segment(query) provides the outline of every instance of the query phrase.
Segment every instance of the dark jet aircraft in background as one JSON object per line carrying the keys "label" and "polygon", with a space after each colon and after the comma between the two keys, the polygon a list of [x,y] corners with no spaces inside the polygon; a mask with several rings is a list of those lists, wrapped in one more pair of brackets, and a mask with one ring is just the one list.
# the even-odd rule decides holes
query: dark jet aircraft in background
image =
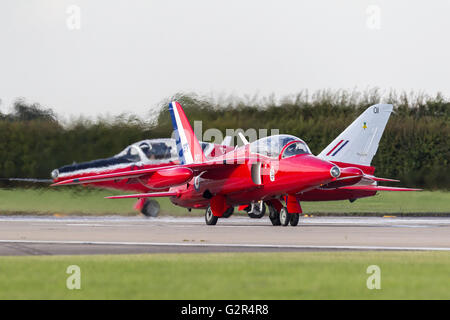
{"label": "dark jet aircraft in background", "polygon": [[[53,183],[57,183],[69,179],[75,179],[100,174],[107,174],[118,173],[126,171],[155,168],[179,164],[179,160],[177,152],[176,143],[174,139],[166,138],[164,139],[152,139],[139,141],[128,146],[121,152],[109,158],[95,160],[67,165],[61,167],[52,171],[51,176]],[[115,180],[92,182],[84,184],[94,187],[114,189],[126,191],[141,192],[149,192],[153,189],[147,185],[144,180],[138,178],[126,180]],[[204,153],[209,157],[217,156],[234,149],[230,147],[231,137],[226,137],[221,145],[214,144],[205,142],[201,142],[201,146]],[[154,200],[143,198],[137,201],[135,209],[139,211],[146,216],[157,216],[160,209],[159,203]],[[29,179],[21,179],[21,181],[32,181]]]}

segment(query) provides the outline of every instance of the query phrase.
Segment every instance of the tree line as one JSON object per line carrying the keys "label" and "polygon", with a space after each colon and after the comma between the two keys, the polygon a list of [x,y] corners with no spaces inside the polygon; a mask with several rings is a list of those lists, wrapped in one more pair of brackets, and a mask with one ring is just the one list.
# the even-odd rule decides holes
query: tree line
{"label": "tree line", "polygon": [[[377,167],[376,176],[402,179],[402,185],[436,189],[450,189],[450,128],[450,101],[439,94],[432,96],[410,93],[397,93],[381,94],[376,88],[365,92],[357,92],[321,90],[310,94],[306,91],[280,99],[272,97],[257,97],[213,99],[191,94],[179,94],[166,101],[176,99],[181,102],[192,124],[194,120],[201,120],[203,129],[217,128],[225,135],[225,129],[277,129],[282,133],[292,134],[306,141],[314,154],[319,153],[361,113],[368,107],[376,103],[392,103],[395,110],[389,121],[372,164]],[[133,115],[124,115],[109,119],[79,119],[66,122],[59,120],[54,111],[35,103],[30,104],[23,100],[17,100],[9,114],[0,114],[0,176],[4,178],[14,177],[27,178],[48,178],[51,170],[66,164],[107,157],[119,152],[128,145],[139,140],[172,136],[172,126],[166,103],[159,109],[159,113],[151,119],[140,119]]]}

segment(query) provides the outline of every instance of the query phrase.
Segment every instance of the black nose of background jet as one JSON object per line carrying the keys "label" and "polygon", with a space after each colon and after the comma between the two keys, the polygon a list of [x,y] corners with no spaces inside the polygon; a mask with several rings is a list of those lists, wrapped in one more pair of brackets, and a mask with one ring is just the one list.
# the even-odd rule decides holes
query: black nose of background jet
{"label": "black nose of background jet", "polygon": [[73,172],[85,170],[106,169],[113,166],[123,164],[135,163],[135,159],[131,159],[125,155],[121,157],[114,157],[96,160],[68,165],[66,165],[52,171],[50,176],[54,179],[58,178],[62,174],[69,174]]}

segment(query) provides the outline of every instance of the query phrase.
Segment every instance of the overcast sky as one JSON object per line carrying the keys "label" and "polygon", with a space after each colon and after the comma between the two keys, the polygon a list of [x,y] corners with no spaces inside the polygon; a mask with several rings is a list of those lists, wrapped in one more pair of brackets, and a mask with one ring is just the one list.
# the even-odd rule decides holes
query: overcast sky
{"label": "overcast sky", "polygon": [[133,112],[144,117],[163,100],[177,92],[195,92],[210,96],[255,94],[266,95],[274,93],[278,96],[295,93],[302,89],[314,90],[324,88],[364,89],[377,86],[382,89],[413,90],[434,94],[439,91],[450,97],[450,18],[450,0],[415,1],[407,0],[374,1],[358,0],[263,1],[259,0],[161,0],[156,1],[126,0],[1,0],[0,5],[0,87],[1,111],[6,112],[15,98],[20,97],[52,108],[60,115],[93,115],[109,113]]}

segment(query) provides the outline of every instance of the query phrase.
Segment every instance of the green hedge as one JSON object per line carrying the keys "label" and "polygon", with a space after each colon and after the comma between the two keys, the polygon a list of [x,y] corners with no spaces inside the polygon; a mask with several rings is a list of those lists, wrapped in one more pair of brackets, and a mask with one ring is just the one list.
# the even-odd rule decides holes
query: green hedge
{"label": "green hedge", "polygon": [[[217,102],[191,94],[175,96],[183,105],[191,123],[195,120],[203,120],[203,129],[216,128],[225,133],[225,129],[279,129],[281,133],[293,134],[305,140],[315,155],[322,150],[364,110],[373,103],[386,102],[394,104],[395,110],[388,124],[372,164],[377,167],[376,175],[384,177],[398,178],[402,180],[402,185],[429,188],[450,189],[450,154],[449,125],[450,103],[440,95],[433,97],[391,93],[384,97],[375,89],[364,93],[340,91],[320,91],[310,95],[305,91],[293,96],[276,101],[268,98],[243,100],[232,98]],[[28,105],[20,99],[15,104],[13,113],[0,115],[0,170],[2,177],[24,177],[47,178],[51,170],[74,161],[79,162],[109,156],[120,151],[127,145],[139,140],[148,138],[169,137],[172,131],[171,121],[166,106],[162,107],[156,118],[150,121],[139,120],[133,115],[93,121],[80,119],[62,125],[53,112],[36,104]]]}

